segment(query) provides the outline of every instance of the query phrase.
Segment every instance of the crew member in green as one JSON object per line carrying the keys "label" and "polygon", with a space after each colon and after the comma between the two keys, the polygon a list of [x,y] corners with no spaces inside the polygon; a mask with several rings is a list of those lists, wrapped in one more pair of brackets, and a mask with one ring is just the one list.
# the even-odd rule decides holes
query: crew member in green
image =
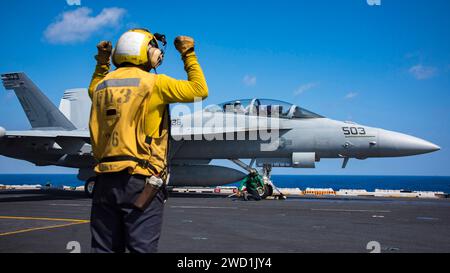
{"label": "crew member in green", "polygon": [[262,199],[258,191],[258,187],[263,187],[264,183],[261,176],[255,171],[251,171],[249,175],[243,179],[239,188],[241,192],[244,186],[246,187],[246,192],[243,192],[243,199],[246,201],[254,200],[255,201],[259,201]]}

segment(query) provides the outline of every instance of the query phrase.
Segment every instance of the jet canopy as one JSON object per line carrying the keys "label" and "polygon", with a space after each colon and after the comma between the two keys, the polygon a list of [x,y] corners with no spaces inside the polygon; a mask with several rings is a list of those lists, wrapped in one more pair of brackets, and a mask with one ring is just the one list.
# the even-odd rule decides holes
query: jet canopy
{"label": "jet canopy", "polygon": [[254,99],[249,99],[235,100],[227,102],[217,105],[209,106],[204,111],[211,112],[235,113],[238,114],[253,115],[271,117],[276,117],[288,119],[301,119],[320,118],[324,117],[312,112],[293,104],[277,100],[265,99]]}

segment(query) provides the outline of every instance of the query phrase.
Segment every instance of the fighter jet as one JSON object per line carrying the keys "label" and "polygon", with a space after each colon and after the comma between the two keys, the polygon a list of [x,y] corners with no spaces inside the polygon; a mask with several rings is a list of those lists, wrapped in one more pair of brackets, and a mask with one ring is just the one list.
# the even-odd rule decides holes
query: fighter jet
{"label": "fighter jet", "polygon": [[[219,105],[210,106],[190,114],[179,114],[171,119],[171,133],[170,148],[171,176],[169,184],[173,186],[219,186],[239,181],[257,167],[261,167],[266,185],[259,190],[263,198],[271,195],[276,187],[269,178],[273,167],[312,168],[322,159],[336,158],[342,160],[342,168],[346,167],[350,159],[363,160],[369,158],[413,156],[438,151],[440,147],[427,141],[409,135],[353,123],[333,120],[307,110],[299,106],[282,101],[256,98],[230,101]],[[73,89],[65,91],[58,109],[24,73],[8,73],[1,76],[5,89],[14,90],[31,125],[32,130],[10,131],[0,127],[0,155],[28,161],[38,166],[53,165],[78,169],[78,178],[85,182],[85,191],[91,195],[95,179],[94,166],[96,162],[92,155],[88,125],[91,103],[86,89]],[[227,159],[238,165],[243,171],[210,164],[213,159]],[[242,160],[251,160],[248,165]]]}

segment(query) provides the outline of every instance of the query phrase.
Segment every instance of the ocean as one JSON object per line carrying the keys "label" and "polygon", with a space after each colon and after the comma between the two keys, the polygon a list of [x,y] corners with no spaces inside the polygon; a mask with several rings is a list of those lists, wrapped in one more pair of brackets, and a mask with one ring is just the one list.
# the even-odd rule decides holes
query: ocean
{"label": "ocean", "polygon": [[[351,176],[329,175],[273,175],[272,180],[279,188],[297,188],[304,189],[308,187],[315,188],[331,188],[335,190],[344,189],[364,189],[370,191],[377,189],[408,190],[413,191],[441,191],[445,193],[450,193],[450,176]],[[75,174],[0,174],[0,184],[9,185],[33,185],[37,184],[44,185],[48,183],[55,187],[64,185],[69,186],[79,186],[84,185],[83,181],[78,180]]]}

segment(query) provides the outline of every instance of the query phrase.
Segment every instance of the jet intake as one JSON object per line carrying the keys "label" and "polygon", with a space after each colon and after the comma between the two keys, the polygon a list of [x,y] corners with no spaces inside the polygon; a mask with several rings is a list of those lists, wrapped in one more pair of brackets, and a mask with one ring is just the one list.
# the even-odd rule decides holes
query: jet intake
{"label": "jet intake", "polygon": [[292,155],[292,167],[297,168],[315,168],[316,156],[314,152],[310,153],[302,153],[294,152]]}

